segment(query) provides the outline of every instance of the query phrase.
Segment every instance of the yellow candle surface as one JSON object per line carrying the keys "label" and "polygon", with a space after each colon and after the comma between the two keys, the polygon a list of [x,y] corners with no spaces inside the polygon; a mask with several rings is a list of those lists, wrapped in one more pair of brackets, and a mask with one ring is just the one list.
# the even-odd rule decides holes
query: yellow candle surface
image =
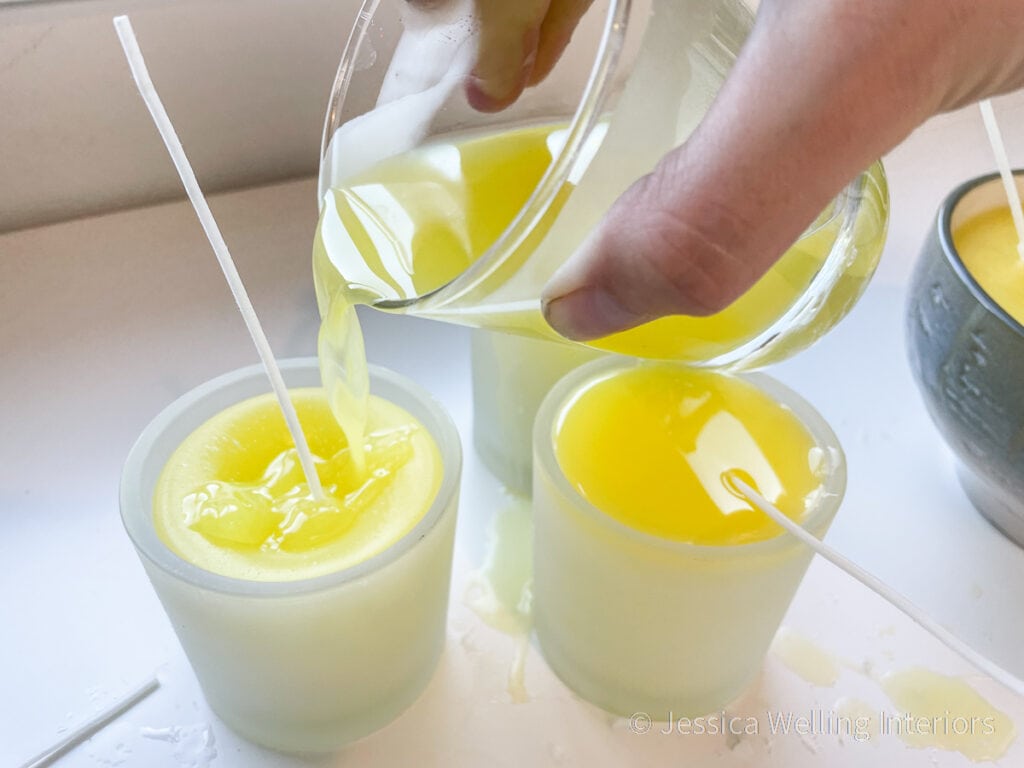
{"label": "yellow candle surface", "polygon": [[369,559],[398,541],[424,517],[439,489],[443,472],[439,451],[429,432],[405,410],[378,397],[369,397],[361,468],[321,389],[296,389],[289,392],[311,449],[327,499],[313,499],[298,462],[296,451],[274,395],[268,394],[243,401],[214,416],[182,442],[163,469],[154,494],[154,525],[163,542],[182,558],[208,570],[236,578],[271,581],[302,579],[336,571]]}
{"label": "yellow candle surface", "polygon": [[[563,141],[564,129],[550,124],[466,137],[458,141],[434,143],[389,159],[352,178],[326,195],[314,245],[314,268],[322,314],[326,315],[333,296],[346,292],[349,301],[371,303],[381,298],[400,299],[423,295],[450,282],[486,252],[529,199]],[[595,342],[593,346],[641,357],[705,361],[757,336],[794,304],[820,269],[837,235],[840,218],[822,218],[815,231],[795,244],[750,291],[723,311],[706,318],[673,316]],[[464,323],[546,337],[556,337],[539,312],[539,300],[520,310],[504,305],[480,307],[468,300]],[[521,249],[533,249],[548,231],[573,188],[567,183]],[[844,294],[854,295],[867,276],[850,269],[844,277]],[[533,299],[539,297],[544,280],[538,281]],[[445,314],[445,319],[460,322],[460,315]]]}
{"label": "yellow candle surface", "polygon": [[992,209],[968,219],[953,231],[954,246],[968,271],[991,298],[1019,323],[1024,324],[1024,260],[1020,257],[1017,247],[1019,241],[1009,207]]}
{"label": "yellow candle surface", "polygon": [[642,366],[595,381],[575,397],[555,426],[556,457],[566,477],[586,499],[606,514],[632,528],[664,538],[704,545],[734,545],[764,540],[779,534],[780,528],[731,489],[726,474],[736,472],[792,519],[800,520],[821,487],[821,452],[811,434],[792,412],[749,383],[735,377],[666,366]]}

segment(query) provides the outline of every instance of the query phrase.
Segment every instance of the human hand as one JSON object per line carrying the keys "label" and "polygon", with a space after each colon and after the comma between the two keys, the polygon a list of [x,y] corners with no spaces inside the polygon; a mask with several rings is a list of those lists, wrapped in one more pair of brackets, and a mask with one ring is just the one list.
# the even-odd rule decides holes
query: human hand
{"label": "human hand", "polygon": [[[544,291],[545,316],[555,329],[573,340],[595,339],[669,314],[708,315],[727,307],[765,273],[847,183],[931,115],[1024,85],[1024,2],[1014,0],[763,0],[755,27],[723,89],[695,133],[620,198],[582,248],[558,271]],[[482,27],[481,52],[466,91],[472,104],[480,110],[501,110],[551,71],[590,0],[477,0]]]}

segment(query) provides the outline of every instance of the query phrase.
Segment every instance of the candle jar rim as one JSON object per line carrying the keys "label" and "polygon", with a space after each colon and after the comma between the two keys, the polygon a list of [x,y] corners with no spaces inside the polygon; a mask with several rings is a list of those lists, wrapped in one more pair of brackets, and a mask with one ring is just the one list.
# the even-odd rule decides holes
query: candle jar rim
{"label": "candle jar rim", "polygon": [[[253,598],[287,598],[323,592],[368,576],[400,559],[435,528],[451,507],[458,491],[462,464],[462,450],[458,432],[448,412],[428,391],[406,377],[380,366],[368,365],[372,392],[392,401],[397,393],[405,401],[394,403],[410,412],[428,429],[438,448],[442,463],[442,481],[426,513],[409,532],[374,556],[339,570],[309,578],[281,581],[258,581],[219,574],[189,562],[167,546],[157,534],[153,522],[153,493],[158,475],[181,441],[208,419],[232,404],[271,391],[263,366],[258,364],[230,371],[194,387],[167,405],[143,430],[128,454],[122,471],[119,498],[122,522],[140,557],[173,578],[211,592]],[[278,362],[288,387],[319,386],[319,367],[316,357],[284,359]],[[224,403],[217,395],[229,389],[241,391],[230,403]],[[182,433],[180,440],[166,437],[177,426]],[[152,462],[160,463],[153,476]],[[409,406],[417,406],[418,414]]]}
{"label": "candle jar rim", "polygon": [[585,364],[561,379],[550,391],[538,411],[533,436],[535,466],[539,465],[562,496],[590,520],[621,536],[645,546],[687,557],[709,560],[745,559],[775,556],[804,544],[783,531],[768,539],[749,543],[722,545],[700,544],[666,538],[631,527],[604,512],[581,494],[567,478],[555,454],[554,428],[559,419],[572,405],[573,399],[585,388],[623,372],[644,367],[671,367],[740,380],[752,385],[790,411],[807,430],[828,461],[820,490],[800,524],[815,535],[824,536],[844,497],[847,480],[845,453],[829,423],[801,395],[762,372],[720,372],[664,361],[652,361],[614,356]]}
{"label": "candle jar rim", "polygon": [[[938,238],[944,255],[953,271],[978,302],[1018,335],[1024,337],[1024,325],[1011,316],[1009,312],[994,300],[978,282],[965,265],[955,245],[952,230],[952,222],[958,208],[964,201],[968,194],[985,186],[1002,183],[998,171],[973,178],[959,185],[946,197],[940,207],[937,218]],[[1013,175],[1019,186],[1024,180],[1024,168],[1013,169]]]}

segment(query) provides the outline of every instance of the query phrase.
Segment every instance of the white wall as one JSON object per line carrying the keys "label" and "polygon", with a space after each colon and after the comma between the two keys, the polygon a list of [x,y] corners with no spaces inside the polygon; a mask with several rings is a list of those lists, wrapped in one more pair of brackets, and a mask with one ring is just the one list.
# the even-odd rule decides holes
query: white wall
{"label": "white wall", "polygon": [[[337,62],[361,0],[79,0],[14,2],[0,0],[0,232],[180,196],[180,185],[133,84],[110,21],[116,13],[130,12],[153,76],[205,189],[213,191],[316,173],[324,110]],[[888,158],[894,181],[894,216],[905,216],[903,193],[908,180],[932,192],[918,203],[932,210],[952,185],[964,179],[960,166],[991,167],[991,156],[975,107],[932,121]],[[1024,163],[1024,91],[999,100],[998,106],[1011,156],[1018,166]],[[915,151],[933,134],[947,150],[942,156]],[[968,124],[970,140],[958,129]]]}
{"label": "white wall", "polygon": [[0,3],[0,232],[180,196],[180,185],[133,84],[110,20],[117,13],[129,12],[155,81],[205,189],[212,191],[310,174],[316,172],[324,111],[338,60],[360,0],[72,0],[64,2]]}

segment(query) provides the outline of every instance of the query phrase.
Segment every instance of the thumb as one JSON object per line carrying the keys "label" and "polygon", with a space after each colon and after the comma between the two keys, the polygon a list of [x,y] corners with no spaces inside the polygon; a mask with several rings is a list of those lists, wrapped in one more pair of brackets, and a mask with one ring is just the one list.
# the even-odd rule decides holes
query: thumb
{"label": "thumb", "polygon": [[765,0],[755,28],[722,91],[689,141],[663,159],[651,174],[634,184],[615,204],[593,234],[548,283],[543,295],[545,316],[554,329],[573,340],[592,340],[670,314],[709,315],[727,307],[763,275],[849,180],[895,144],[940,106],[947,65],[940,52],[948,46],[952,21],[930,9],[934,0],[861,0],[869,7],[853,13],[845,0]]}

